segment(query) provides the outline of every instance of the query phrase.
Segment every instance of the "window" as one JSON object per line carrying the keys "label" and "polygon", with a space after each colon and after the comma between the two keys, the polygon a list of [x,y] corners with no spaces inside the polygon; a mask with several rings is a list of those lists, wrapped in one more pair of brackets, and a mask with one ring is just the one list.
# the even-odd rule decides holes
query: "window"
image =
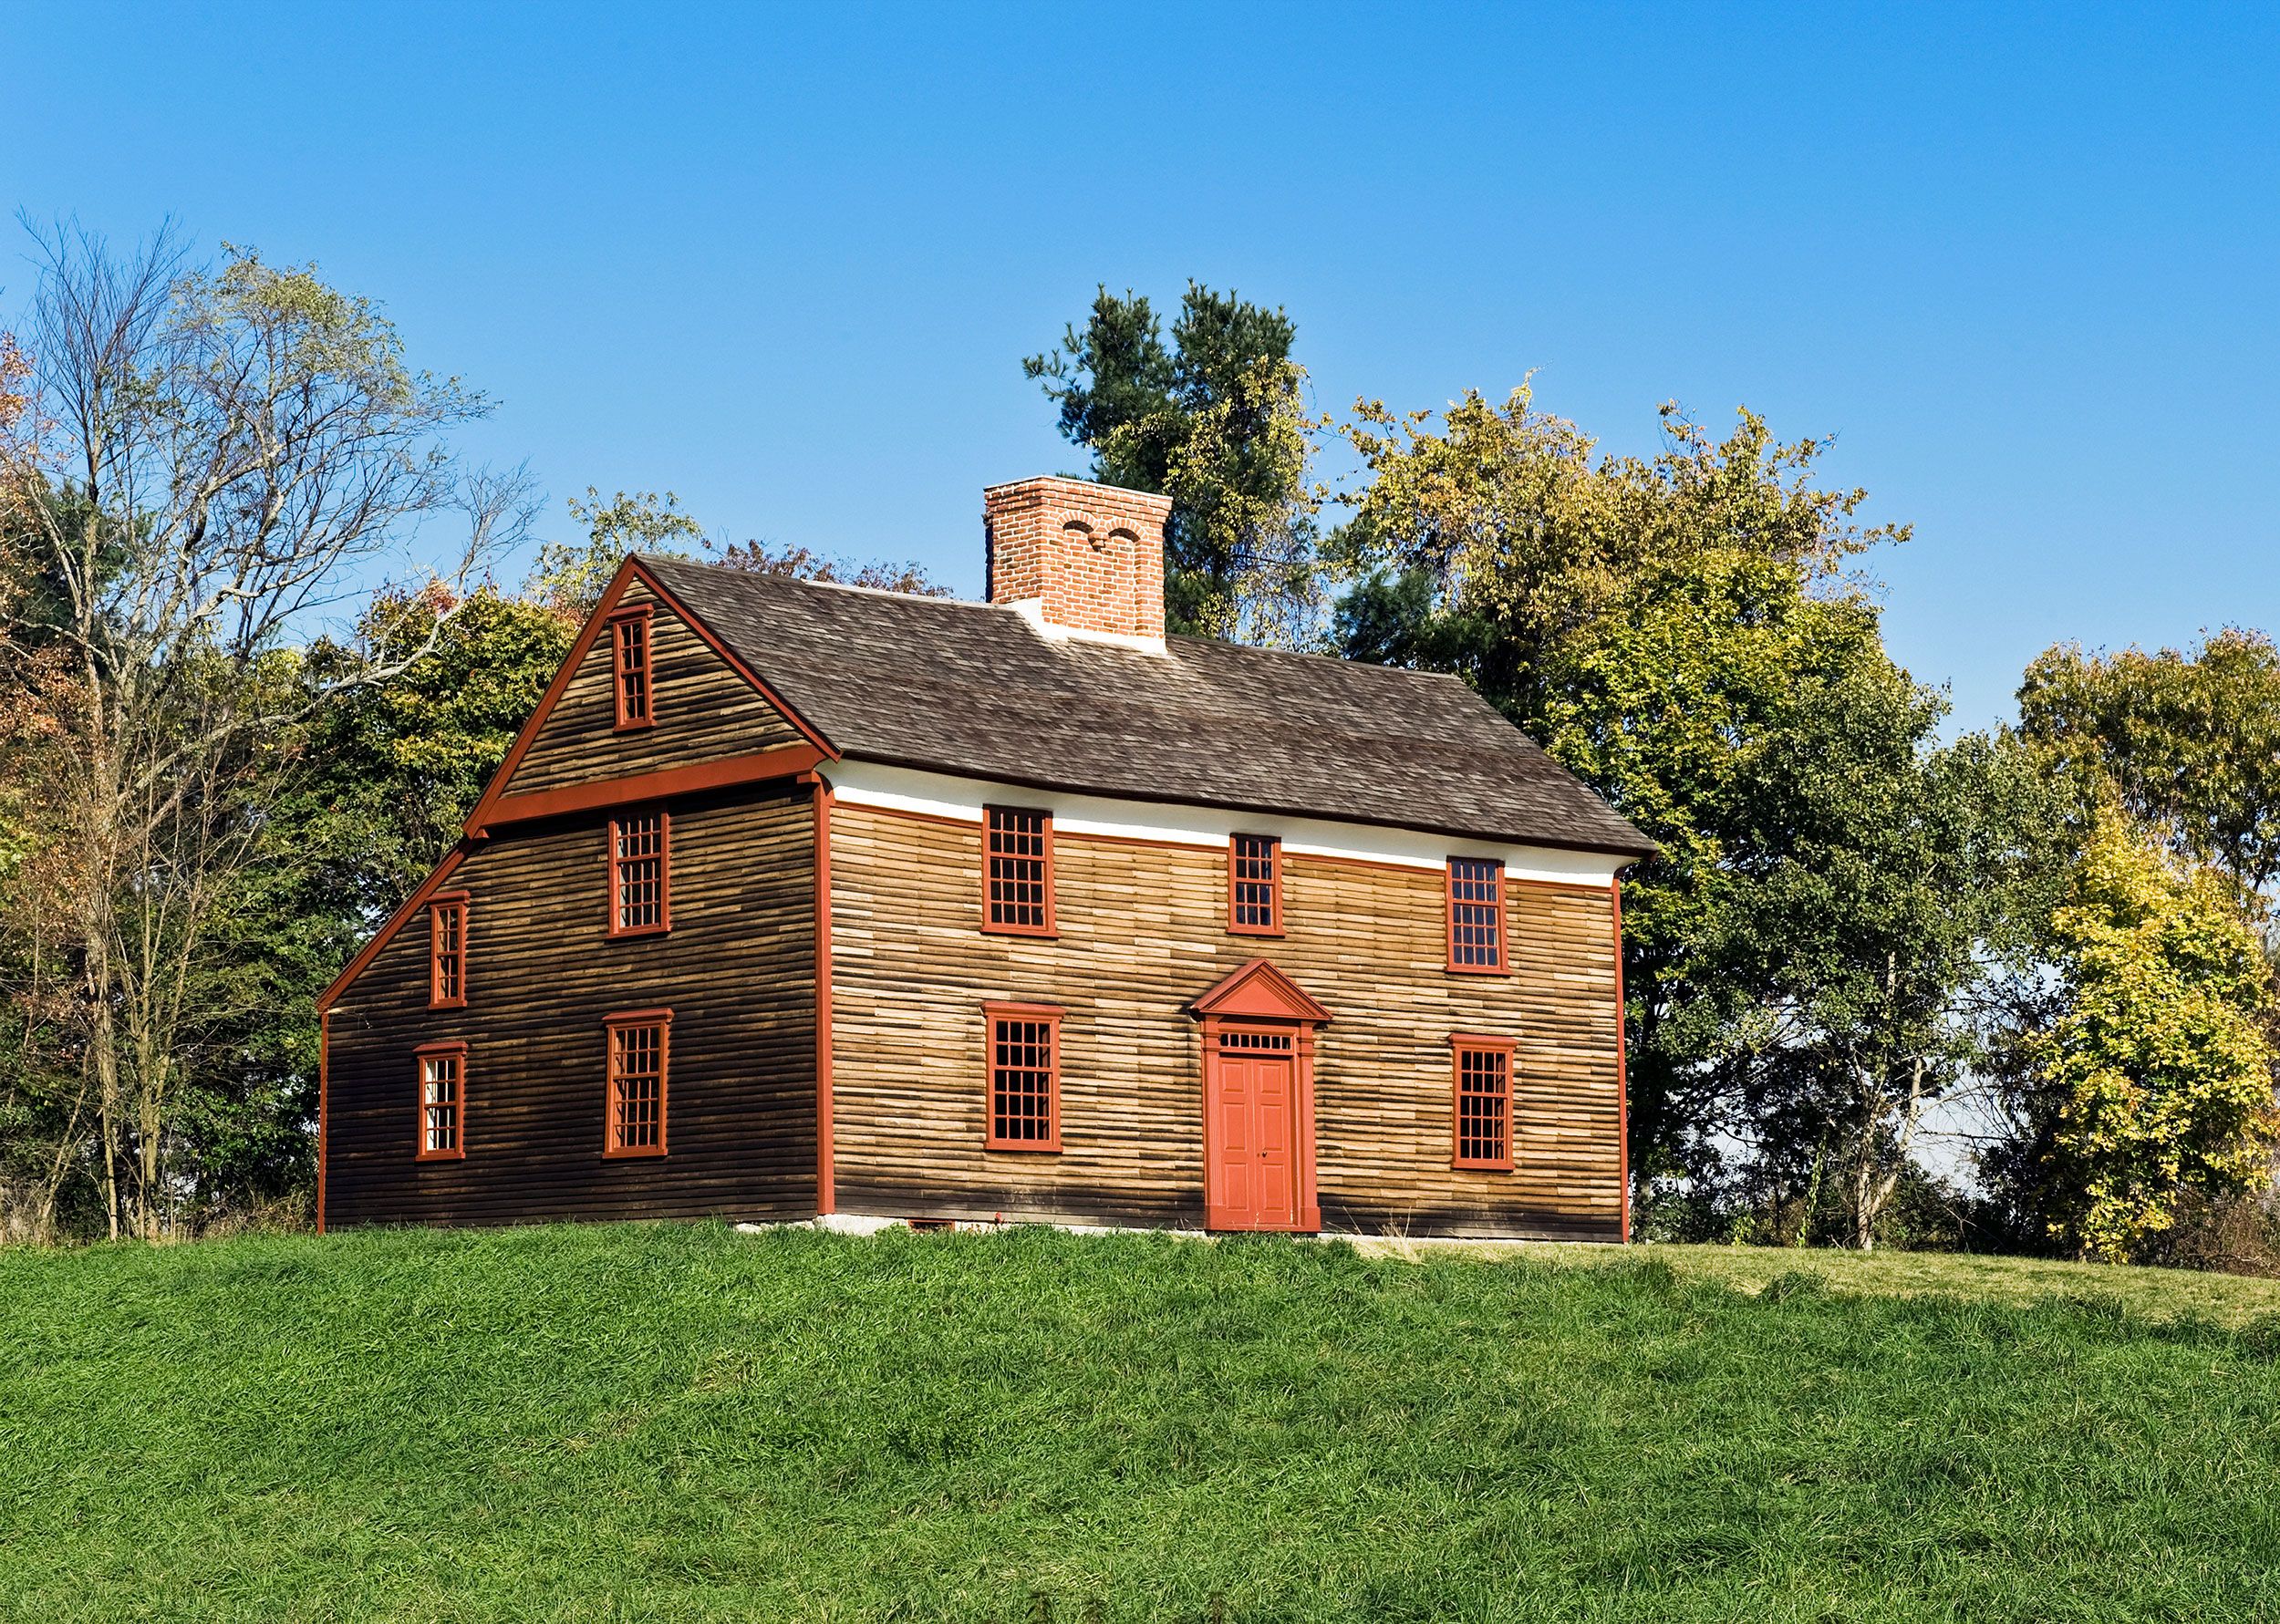
{"label": "window", "polygon": [[616,696],[616,726],[620,729],[648,727],[652,724],[649,645],[650,611],[647,605],[613,615],[609,623],[613,646]]}
{"label": "window", "polygon": [[610,935],[614,936],[639,935],[669,929],[669,820],[666,813],[656,812],[612,820],[609,825]]}
{"label": "window", "polygon": [[1506,968],[1505,932],[1502,869],[1498,860],[1454,857],[1448,860],[1446,874],[1449,970],[1478,973],[1503,973]]}
{"label": "window", "polygon": [[463,1127],[465,1095],[465,1043],[452,1042],[426,1045],[415,1050],[418,1112],[417,1160],[464,1159]]}
{"label": "window", "polygon": [[1038,1005],[992,1004],[985,1006],[990,1048],[989,1117],[986,1147],[994,1150],[1058,1152],[1061,1147],[1058,1092],[1060,1008]]}
{"label": "window", "polygon": [[667,1151],[667,1112],[670,1010],[652,1009],[617,1014],[606,1018],[607,1058],[605,1155],[610,1157],[662,1156]]}
{"label": "window", "polygon": [[1514,1048],[1510,1040],[1458,1034],[1450,1039],[1454,1053],[1454,1166],[1508,1171],[1513,1167],[1511,1081]]}
{"label": "window", "polygon": [[430,1009],[463,1008],[466,1001],[466,949],[469,899],[466,893],[440,895],[430,903]]}
{"label": "window", "polygon": [[994,933],[1049,936],[1054,934],[1052,846],[1050,812],[991,807],[985,810],[985,907],[983,929]]}
{"label": "window", "polygon": [[1238,833],[1232,836],[1229,855],[1228,928],[1231,933],[1278,936],[1282,932],[1279,839],[1270,836]]}

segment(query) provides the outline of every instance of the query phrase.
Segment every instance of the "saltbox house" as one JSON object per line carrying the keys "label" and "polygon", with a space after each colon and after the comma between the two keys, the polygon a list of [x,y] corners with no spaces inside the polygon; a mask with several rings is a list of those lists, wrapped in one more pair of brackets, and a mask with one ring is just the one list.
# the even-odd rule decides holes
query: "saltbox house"
{"label": "saltbox house", "polygon": [[690,1215],[786,1221],[837,1213],[924,1221],[1045,1221],[1259,1230],[1620,1238],[1627,1228],[1618,872],[1652,848],[1643,836],[1455,678],[1164,634],[1163,498],[1054,477],[986,491],[987,604],[798,582],[667,557],[629,556],[469,818],[461,842],[324,994],[319,1209],[325,1226]]}

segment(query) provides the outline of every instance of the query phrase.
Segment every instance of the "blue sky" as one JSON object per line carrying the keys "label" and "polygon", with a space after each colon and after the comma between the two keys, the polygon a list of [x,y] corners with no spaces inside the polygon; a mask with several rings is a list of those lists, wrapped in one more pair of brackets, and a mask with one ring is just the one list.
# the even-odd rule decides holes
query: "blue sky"
{"label": "blue sky", "polygon": [[[247,242],[383,300],[422,364],[464,376],[500,400],[475,449],[531,465],[559,503],[587,486],[671,489],[720,533],[920,560],[960,590],[978,590],[979,486],[1079,463],[1017,361],[1052,339],[1103,281],[1174,301],[1188,275],[1289,308],[1325,409],[1363,395],[1433,407],[1471,385],[1498,396],[1535,368],[1539,400],[1623,450],[1652,449],[1655,404],[1671,398],[1714,422],[1747,402],[1786,436],[1837,434],[1829,470],[1917,536],[1881,560],[1893,651],[1922,678],[1953,685],[1961,726],[2005,716],[2020,666],[2050,642],[2173,644],[2226,622],[2280,627],[2280,488],[2264,413],[2280,364],[2280,24],[2269,9],[2063,7],[1122,8],[25,5],[0,3],[0,201],[131,237],[170,213],[199,240]],[[0,313],[29,291],[29,267],[0,250]]]}

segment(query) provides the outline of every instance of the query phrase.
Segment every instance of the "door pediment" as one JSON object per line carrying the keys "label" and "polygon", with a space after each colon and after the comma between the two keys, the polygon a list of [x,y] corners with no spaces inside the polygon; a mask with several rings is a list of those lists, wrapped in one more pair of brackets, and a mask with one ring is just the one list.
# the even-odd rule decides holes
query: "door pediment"
{"label": "door pediment", "polygon": [[1197,1018],[1295,1021],[1313,1025],[1326,1024],[1334,1019],[1330,1011],[1266,958],[1255,958],[1229,974],[1190,1002],[1188,1011]]}

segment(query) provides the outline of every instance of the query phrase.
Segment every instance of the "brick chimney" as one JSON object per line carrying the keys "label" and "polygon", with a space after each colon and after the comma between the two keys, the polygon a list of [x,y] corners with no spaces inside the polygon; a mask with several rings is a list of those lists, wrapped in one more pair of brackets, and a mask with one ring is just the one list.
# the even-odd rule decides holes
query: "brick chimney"
{"label": "brick chimney", "polygon": [[1049,635],[1089,636],[1163,647],[1164,528],[1171,507],[1170,498],[1049,475],[984,489],[989,601],[1020,607]]}

